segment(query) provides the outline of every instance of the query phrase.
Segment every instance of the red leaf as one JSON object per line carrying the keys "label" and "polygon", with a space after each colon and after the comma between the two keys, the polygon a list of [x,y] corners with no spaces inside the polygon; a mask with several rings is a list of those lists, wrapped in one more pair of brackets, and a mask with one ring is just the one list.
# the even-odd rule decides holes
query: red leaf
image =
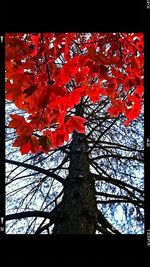
{"label": "red leaf", "polygon": [[56,145],[58,146],[62,146],[65,141],[67,142],[69,138],[69,137],[68,133],[64,127],[65,126],[61,126],[60,128],[55,131],[55,137]]}
{"label": "red leaf", "polygon": [[130,121],[135,119],[139,116],[141,109],[142,108],[137,108],[137,109],[133,107],[133,108],[130,109],[125,112],[126,117],[130,120]]}
{"label": "red leaf", "polygon": [[127,128],[130,124],[130,120],[126,120],[125,122],[124,120],[124,124]]}
{"label": "red leaf", "polygon": [[120,110],[117,108],[119,107],[111,106],[108,108],[108,111],[111,117],[118,117],[119,113],[120,115]]}
{"label": "red leaf", "polygon": [[64,119],[66,115],[66,112],[64,111],[62,112],[60,112],[60,114],[58,118],[59,126],[59,127],[63,125],[64,123]]}
{"label": "red leaf", "polygon": [[13,88],[14,86],[15,85],[11,86],[13,85],[8,86],[10,85],[6,86],[7,93],[6,91],[6,97],[7,99],[12,101],[16,103],[14,104],[21,109],[23,108],[23,104],[22,101],[23,103],[23,98],[21,88]]}
{"label": "red leaf", "polygon": [[21,115],[10,114],[10,116],[12,119],[9,123],[8,127],[13,128],[17,128],[21,126],[25,121],[24,117],[20,116]]}
{"label": "red leaf", "polygon": [[133,57],[131,61],[131,68],[132,68],[137,71],[140,70],[141,66],[140,65],[140,61],[139,63],[138,58]]}
{"label": "red leaf", "polygon": [[20,67],[16,72],[16,73],[20,74],[24,74],[24,67]]}
{"label": "red leaf", "polygon": [[84,83],[87,79],[86,77],[89,72],[90,69],[88,67],[84,67],[86,68],[83,68],[80,72],[76,73],[75,78],[77,84],[82,83],[80,82]]}
{"label": "red leaf", "polygon": [[56,84],[61,87],[64,83],[65,84],[70,81],[70,80],[73,74],[74,75],[78,70],[78,56],[74,57],[76,58],[71,59],[68,63],[64,64],[58,75],[56,77]]}
{"label": "red leaf", "polygon": [[144,91],[144,87],[142,86],[137,86],[136,89],[135,93],[139,95],[141,97]]}
{"label": "red leaf", "polygon": [[69,138],[69,135],[64,126],[63,125],[54,132],[48,130],[44,131],[43,135],[48,137],[50,141],[51,147],[55,148],[59,146],[62,146],[66,140],[66,142],[67,142]]}
{"label": "red leaf", "polygon": [[91,45],[88,49],[88,54],[90,59],[95,60],[96,52],[94,47],[92,46]]}
{"label": "red leaf", "polygon": [[37,55],[38,49],[38,43],[40,38],[40,34],[36,35],[31,36],[32,43],[34,44],[34,48],[31,54],[30,55],[31,57],[35,57],[33,56]]}
{"label": "red leaf", "polygon": [[86,67],[87,62],[88,64],[89,58],[87,55],[81,55],[78,60],[79,67],[82,69],[85,65]]}
{"label": "red leaf", "polygon": [[68,94],[68,92],[66,88],[65,87],[61,87],[54,85],[52,85],[49,90],[50,91],[50,95],[53,95],[51,94],[58,96],[56,97],[67,96]]}
{"label": "red leaf", "polygon": [[37,85],[35,84],[36,85],[32,85],[28,87],[28,88],[23,91],[23,94],[25,94],[25,98],[31,96],[37,89]]}
{"label": "red leaf", "polygon": [[88,86],[86,90],[87,94],[92,102],[95,103],[100,101],[100,90],[99,86]]}
{"label": "red leaf", "polygon": [[66,61],[69,61],[70,59],[70,54],[69,45],[67,41],[66,42],[64,50],[64,56]]}
{"label": "red leaf", "polygon": [[33,129],[29,123],[27,123],[23,117],[19,115],[15,115],[11,114],[10,116],[12,119],[12,121],[10,121],[8,126],[11,128],[16,128],[17,133],[21,135],[30,135],[33,131]]}
{"label": "red leaf", "polygon": [[113,99],[112,102],[112,107],[111,105],[108,109],[108,111],[111,117],[118,117],[119,114],[124,112],[125,108],[125,106],[121,99]]}
{"label": "red leaf", "polygon": [[76,105],[80,103],[81,98],[86,95],[86,89],[83,85],[83,87],[76,88],[71,92],[70,93],[68,98],[68,102],[67,106],[68,108],[72,108]]}
{"label": "red leaf", "polygon": [[31,38],[32,41],[35,46],[37,46],[38,43],[40,38],[40,34],[36,34],[38,35],[32,35]]}
{"label": "red leaf", "polygon": [[30,143],[25,143],[27,144],[22,145],[20,149],[22,155],[30,153],[29,152],[31,147]]}
{"label": "red leaf", "polygon": [[20,152],[21,150],[22,155],[25,154],[27,154],[30,150],[32,153],[36,153],[42,150],[40,149],[39,144],[39,143],[36,137],[29,135],[30,136],[22,135],[20,136],[19,136],[13,144],[14,147],[20,147]]}
{"label": "red leaf", "polygon": [[49,152],[51,145],[49,138],[46,136],[42,136],[39,138],[39,142],[42,147],[42,150],[47,154]]}
{"label": "red leaf", "polygon": [[71,133],[75,130],[80,133],[85,133],[85,126],[82,124],[85,123],[87,120],[85,118],[78,116],[73,116],[69,118],[65,125],[68,132]]}
{"label": "red leaf", "polygon": [[126,106],[124,112],[125,116],[130,120],[132,120],[136,119],[139,115],[141,111],[141,102],[139,96],[136,92],[136,90],[133,95],[129,95],[127,99],[126,100]]}
{"label": "red leaf", "polygon": [[96,55],[96,61],[97,61],[101,64],[107,65],[108,64],[109,65],[110,64],[109,60],[104,54],[100,53]]}

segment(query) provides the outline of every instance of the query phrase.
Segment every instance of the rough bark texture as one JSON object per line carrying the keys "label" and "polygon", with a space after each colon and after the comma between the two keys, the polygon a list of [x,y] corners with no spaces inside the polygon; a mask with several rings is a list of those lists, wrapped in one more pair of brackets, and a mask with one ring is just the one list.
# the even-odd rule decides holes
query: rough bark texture
{"label": "rough bark texture", "polygon": [[[97,211],[95,193],[95,185],[93,180],[90,175],[89,164],[87,156],[87,151],[88,147],[86,141],[86,137],[84,134],[78,133],[74,130],[72,141],[70,145],[70,159],[69,174],[66,180],[64,188],[64,193],[62,201],[59,205],[56,213],[56,217],[55,225],[53,230],[53,234],[95,234],[96,229],[95,224]],[[76,107],[76,115],[80,115],[83,112],[81,104]]]}
{"label": "rough bark texture", "polygon": [[95,234],[95,228],[96,208],[95,189],[94,182],[90,176],[89,168],[89,164],[87,158],[87,147],[85,139],[85,135],[74,132],[73,135],[73,139],[70,148],[70,160],[69,175],[66,180],[66,183],[64,189],[64,195],[61,203],[58,208],[57,213],[55,226],[53,232],[55,234]]}

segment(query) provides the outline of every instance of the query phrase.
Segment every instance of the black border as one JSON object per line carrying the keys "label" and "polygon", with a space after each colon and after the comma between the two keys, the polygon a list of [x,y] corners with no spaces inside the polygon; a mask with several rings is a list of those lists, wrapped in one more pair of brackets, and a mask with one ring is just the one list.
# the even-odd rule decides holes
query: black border
{"label": "black border", "polygon": [[4,32],[0,32],[0,63],[1,61],[0,68],[0,88],[1,86],[0,93],[0,133],[1,139],[0,150],[0,178],[1,176],[0,181],[0,236],[5,234],[5,225],[4,221],[5,211],[5,202],[4,204],[5,196],[5,178],[4,180],[5,174],[5,119],[4,121],[5,115],[5,70],[4,66],[5,58],[5,43]]}
{"label": "black border", "polygon": [[[145,127],[145,231],[146,238],[147,240],[148,230],[150,231],[150,100],[149,102],[150,96],[150,88],[149,69],[149,59],[150,57],[148,57],[150,53],[150,43],[148,26],[148,22],[150,18],[150,6],[149,8],[145,13],[145,28],[145,56],[144,60],[145,70],[145,90],[144,103],[145,101],[144,110],[144,115],[145,121],[144,119]],[[150,244],[148,248],[147,246],[147,250],[150,249]],[[148,1],[149,3],[149,7],[150,5],[150,1]],[[149,238],[149,244],[150,242],[150,236]]]}
{"label": "black border", "polygon": [[[142,262],[142,266],[146,266],[143,261],[147,262],[146,257],[147,252],[150,247],[147,247],[147,229],[150,229],[150,195],[149,191],[150,185],[150,170],[149,165],[150,147],[147,146],[147,138],[150,139],[149,98],[150,84],[148,72],[148,55],[150,45],[149,38],[148,22],[150,15],[150,10],[146,10],[146,1],[137,1],[128,0],[118,3],[115,1],[106,1],[102,4],[100,1],[96,3],[92,2],[87,2],[82,8],[80,3],[75,2],[70,3],[70,11],[67,6],[62,8],[59,2],[56,7],[53,7],[45,8],[44,4],[38,6],[39,10],[27,6],[20,11],[14,12],[10,5],[5,18],[5,28],[1,34],[2,35],[6,32],[48,32],[52,31],[61,32],[65,31],[80,32],[101,32],[144,32],[145,36],[145,117],[145,191],[146,195],[145,200],[146,207],[145,216],[145,235],[139,235],[105,236],[59,236],[34,236],[12,235],[3,235],[2,237],[5,242],[3,247],[8,255],[5,258],[5,265],[10,258],[10,262],[20,257],[22,263],[31,263],[30,256],[31,256],[33,263],[40,263],[44,266],[57,266],[57,262],[74,264],[75,263],[87,264],[91,262],[90,266],[101,266],[103,262],[107,267],[107,263],[120,266],[127,264],[135,266],[135,264]],[[0,160],[2,173],[1,177],[4,177],[5,170],[4,163],[4,122],[4,106],[2,107],[4,98],[4,43],[0,47],[0,71],[3,75],[0,75],[0,83],[2,86],[0,90],[1,96],[1,136],[1,145]],[[4,180],[0,178],[0,210],[3,214],[5,205],[4,197],[5,193],[4,184]],[[49,263],[44,265],[45,262]]]}

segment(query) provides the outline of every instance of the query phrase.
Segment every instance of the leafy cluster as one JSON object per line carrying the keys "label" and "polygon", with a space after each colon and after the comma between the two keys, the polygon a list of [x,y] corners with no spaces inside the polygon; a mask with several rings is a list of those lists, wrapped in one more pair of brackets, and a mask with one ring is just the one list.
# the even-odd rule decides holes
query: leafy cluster
{"label": "leafy cluster", "polygon": [[67,33],[34,33],[30,34],[14,33],[8,33],[6,36],[6,99],[14,102],[17,107],[27,113],[27,117],[11,114],[12,121],[8,124],[10,128],[15,128],[18,136],[13,145],[20,148],[21,154],[26,154],[31,151],[33,153],[43,152],[48,153],[51,148],[55,148],[61,146],[69,140],[69,134],[75,130],[80,133],[85,133],[85,127],[84,123],[89,124],[88,117],[72,115],[72,111],[76,105],[80,103],[83,98],[87,98],[94,104],[99,102],[101,98],[106,96],[110,104],[106,109],[110,117],[118,117],[119,113],[124,115],[124,123],[127,127],[133,119],[138,117],[141,111],[141,102],[143,91],[143,34],[139,33],[93,33],[89,34]]}

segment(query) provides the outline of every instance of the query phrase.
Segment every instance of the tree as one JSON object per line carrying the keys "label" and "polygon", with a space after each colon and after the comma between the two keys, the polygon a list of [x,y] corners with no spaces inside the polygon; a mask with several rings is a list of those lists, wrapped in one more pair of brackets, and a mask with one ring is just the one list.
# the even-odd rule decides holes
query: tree
{"label": "tree", "polygon": [[[7,125],[8,141],[13,143],[6,160],[8,173],[6,182],[8,195],[7,200],[8,210],[7,221],[14,220],[12,225],[8,224],[14,232],[13,224],[18,224],[18,220],[25,218],[23,229],[28,233],[40,234],[45,232],[55,234],[112,234],[131,233],[128,228],[132,226],[132,233],[141,233],[143,228],[143,127],[143,37],[143,33],[25,33],[8,33],[6,37],[6,96],[7,102],[6,106],[11,119]],[[11,213],[12,204],[11,200],[15,198],[16,213]],[[32,202],[36,202],[37,195],[40,203],[39,208]],[[123,219],[119,218],[118,212],[122,213]],[[19,154],[20,160],[14,156]],[[12,169],[13,164],[18,167]]]}

